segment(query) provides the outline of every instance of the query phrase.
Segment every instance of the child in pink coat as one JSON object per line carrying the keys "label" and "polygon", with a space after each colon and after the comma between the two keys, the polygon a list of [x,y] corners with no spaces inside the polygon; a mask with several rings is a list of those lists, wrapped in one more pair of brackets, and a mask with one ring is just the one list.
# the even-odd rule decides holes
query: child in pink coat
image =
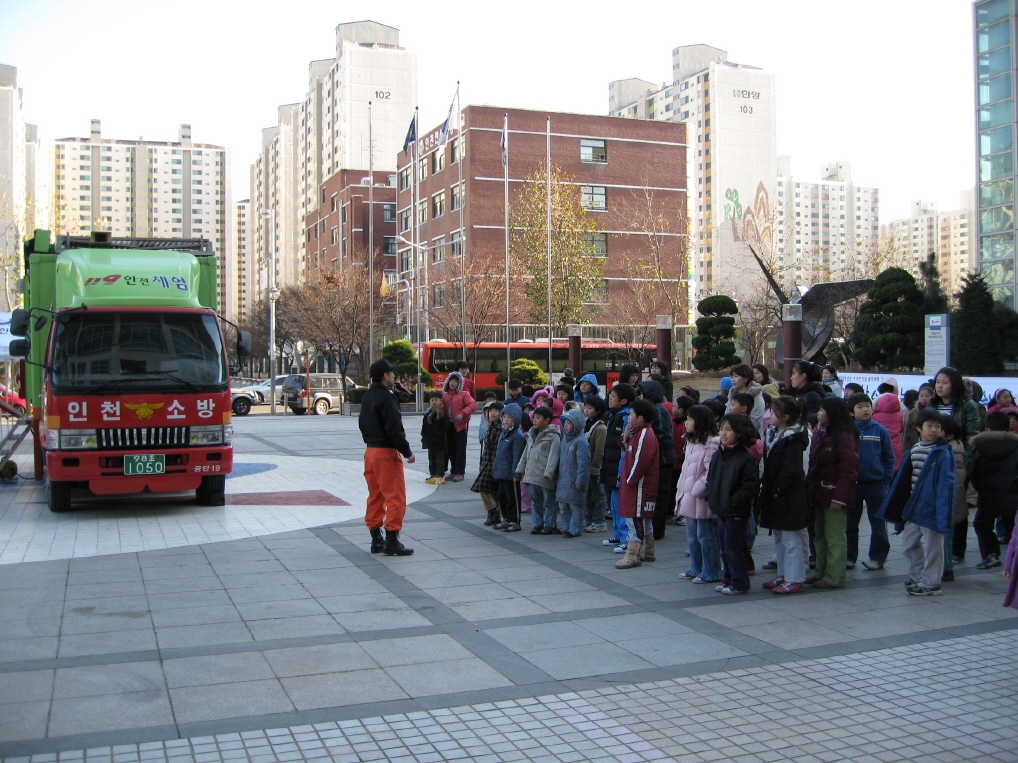
{"label": "child in pink coat", "polygon": [[686,412],[685,456],[677,485],[675,514],[686,519],[686,531],[690,554],[690,567],[678,577],[697,583],[708,583],[720,580],[722,575],[720,549],[718,537],[717,519],[710,510],[705,497],[708,469],[714,454],[718,450],[717,424],[713,413],[706,406],[694,405]]}

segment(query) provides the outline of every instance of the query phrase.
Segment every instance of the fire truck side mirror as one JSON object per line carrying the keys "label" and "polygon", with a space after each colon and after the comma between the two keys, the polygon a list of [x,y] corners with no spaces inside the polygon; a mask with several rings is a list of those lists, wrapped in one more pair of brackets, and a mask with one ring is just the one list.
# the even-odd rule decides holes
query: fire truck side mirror
{"label": "fire truck side mirror", "polygon": [[28,333],[30,322],[30,318],[29,311],[20,307],[12,312],[10,331],[11,335],[24,337]]}
{"label": "fire truck side mirror", "polygon": [[27,357],[29,354],[31,345],[29,339],[13,339],[9,345],[9,355],[12,357]]}
{"label": "fire truck side mirror", "polygon": [[250,332],[240,331],[238,333],[237,348],[237,355],[240,357],[249,357],[251,354],[251,336]]}

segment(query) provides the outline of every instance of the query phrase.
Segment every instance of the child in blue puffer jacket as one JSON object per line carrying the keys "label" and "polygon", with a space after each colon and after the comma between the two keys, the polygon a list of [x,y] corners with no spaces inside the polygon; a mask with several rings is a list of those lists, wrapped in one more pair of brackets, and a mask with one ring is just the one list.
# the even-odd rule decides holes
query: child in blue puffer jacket
{"label": "child in blue puffer jacket", "polygon": [[916,427],[919,431],[920,442],[904,455],[885,502],[878,513],[879,519],[904,524],[902,532],[903,554],[909,565],[909,580],[905,583],[908,594],[919,596],[940,595],[944,565],[944,535],[952,531],[953,513],[956,497],[956,466],[954,452],[942,436],[943,418],[933,406],[929,406],[916,417]]}

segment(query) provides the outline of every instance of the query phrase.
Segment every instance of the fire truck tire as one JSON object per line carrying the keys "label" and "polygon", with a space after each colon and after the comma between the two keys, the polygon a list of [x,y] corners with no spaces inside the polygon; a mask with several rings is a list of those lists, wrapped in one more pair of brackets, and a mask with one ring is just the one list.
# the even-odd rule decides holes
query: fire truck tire
{"label": "fire truck tire", "polygon": [[47,480],[47,500],[49,511],[56,513],[60,513],[69,511],[71,507],[71,482],[59,481]]}
{"label": "fire truck tire", "polygon": [[213,506],[220,506],[225,505],[225,475],[211,475],[202,477],[201,483],[196,492],[197,501],[200,505]]}

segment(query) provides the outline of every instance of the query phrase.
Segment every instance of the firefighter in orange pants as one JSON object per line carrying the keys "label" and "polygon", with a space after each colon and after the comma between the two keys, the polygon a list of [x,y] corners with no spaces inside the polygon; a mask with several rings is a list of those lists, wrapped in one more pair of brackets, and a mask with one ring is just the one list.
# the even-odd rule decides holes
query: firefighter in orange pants
{"label": "firefighter in orange pants", "polygon": [[403,458],[411,464],[416,461],[406,438],[398,400],[392,389],[395,381],[394,367],[385,359],[380,359],[370,366],[371,386],[362,398],[359,426],[365,446],[364,473],[369,492],[365,520],[371,535],[371,553],[383,553],[387,555],[407,556],[413,554],[413,549],[405,547],[398,539],[406,509],[406,497]]}

